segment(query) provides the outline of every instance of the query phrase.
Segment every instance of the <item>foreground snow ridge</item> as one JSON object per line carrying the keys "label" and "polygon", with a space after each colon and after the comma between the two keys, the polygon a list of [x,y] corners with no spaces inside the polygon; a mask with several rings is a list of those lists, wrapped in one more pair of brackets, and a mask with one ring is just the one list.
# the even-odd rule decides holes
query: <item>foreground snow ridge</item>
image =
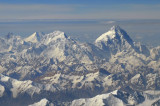
{"label": "foreground snow ridge", "polygon": [[43,99],[38,102],[31,105],[28,106],[55,106],[53,104],[49,102],[45,97],[44,99]]}
{"label": "foreground snow ridge", "polygon": [[92,98],[83,99],[75,100],[72,102],[71,106],[105,106],[103,105],[112,106],[124,106],[124,105],[123,101],[119,99],[116,97],[115,96],[117,95],[117,91],[117,90],[110,93],[106,94],[98,95]]}

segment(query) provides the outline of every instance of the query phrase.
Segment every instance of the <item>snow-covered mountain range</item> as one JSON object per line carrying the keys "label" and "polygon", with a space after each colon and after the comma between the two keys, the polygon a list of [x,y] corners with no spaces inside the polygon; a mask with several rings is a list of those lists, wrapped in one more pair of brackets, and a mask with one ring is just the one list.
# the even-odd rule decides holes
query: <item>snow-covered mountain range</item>
{"label": "snow-covered mountain range", "polygon": [[151,48],[136,42],[134,42],[126,32],[118,26],[113,26],[110,30],[97,38],[93,44],[89,43],[82,43],[75,40],[66,35],[65,32],[57,31],[47,34],[36,32],[26,38],[21,38],[20,36],[16,36],[11,33],[1,38],[0,39],[0,77],[0,103],[6,106],[14,103],[16,105],[34,105],[32,106],[41,105],[70,105],[74,106],[81,105],[87,106],[98,105],[107,105],[111,106],[120,105],[143,105],[149,102],[153,105],[159,104],[160,77],[160,47]]}

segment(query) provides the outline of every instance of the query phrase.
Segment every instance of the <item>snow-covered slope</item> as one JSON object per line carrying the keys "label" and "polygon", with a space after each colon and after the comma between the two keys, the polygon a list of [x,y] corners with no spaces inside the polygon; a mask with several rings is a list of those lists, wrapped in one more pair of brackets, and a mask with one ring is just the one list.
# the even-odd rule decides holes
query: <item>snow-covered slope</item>
{"label": "snow-covered slope", "polygon": [[[140,106],[150,106],[154,104],[158,104],[158,100],[160,99],[160,95],[158,90],[156,94],[156,91],[149,91],[141,92],[136,92],[132,93],[118,90],[115,91],[114,91],[110,93],[109,93],[98,95],[92,98],[88,98],[75,100],[70,103],[71,105],[72,106],[98,106],[96,105],[101,106],[135,106],[133,105]],[[155,93],[153,94],[152,92],[153,92]]]}
{"label": "snow-covered slope", "polygon": [[124,106],[124,105],[123,101],[116,97],[115,95],[117,95],[117,91],[112,92],[107,94],[98,95],[92,98],[82,99],[72,101],[71,106],[105,106],[103,105],[112,106]]}
{"label": "snow-covered slope", "polygon": [[132,40],[125,31],[118,26],[113,26],[109,31],[101,35],[101,36],[96,39],[95,44],[97,46],[104,50],[105,50],[111,53],[112,54],[116,54],[118,52],[131,50],[129,49],[134,48],[134,45]]}
{"label": "snow-covered slope", "polygon": [[63,41],[67,39],[68,38],[65,34],[64,32],[59,31],[55,31],[51,33],[45,35],[41,42],[42,43],[46,45],[47,45],[53,42],[53,43],[56,42]]}
{"label": "snow-covered slope", "polygon": [[[109,57],[106,57],[102,50],[92,44],[81,43],[74,40],[64,34],[64,32],[56,31],[55,32],[47,34],[45,34],[42,38],[37,44],[25,49],[21,52],[15,53],[11,55],[10,55],[6,58],[4,60],[3,68],[5,68],[7,64],[11,66],[11,64],[16,67],[11,68],[13,69],[7,68],[9,69],[4,72],[8,75],[10,75],[16,72],[17,76],[21,75],[20,76],[21,80],[22,79],[26,77],[28,79],[31,75],[35,76],[39,73],[42,74],[45,72],[42,67],[47,67],[45,68],[46,72],[47,70],[51,71],[50,67],[53,70],[57,70],[57,66],[59,66],[59,64],[63,64],[60,69],[63,67],[66,68],[62,70],[63,72],[68,70],[72,72],[72,69],[67,69],[72,67],[75,68],[81,67],[80,70],[83,71],[85,70],[92,71],[96,70],[92,68],[97,67],[98,64],[95,63],[100,62],[102,62],[102,58],[104,60],[108,58]],[[22,64],[26,64],[26,65],[22,67]],[[56,67],[52,67],[52,65],[55,65]],[[16,70],[11,72],[10,70]],[[15,65],[14,63],[16,63],[16,66]],[[36,62],[39,61],[39,63]]]}
{"label": "snow-covered slope", "polygon": [[[35,33],[28,37],[23,39],[21,37],[10,34],[6,35],[4,38],[0,38],[0,73],[4,75],[0,75],[0,103],[3,103],[3,98],[9,98],[10,103],[14,103],[14,100],[21,99],[26,99],[30,102],[27,104],[32,104],[36,102],[41,100],[44,101],[43,98],[47,99],[53,103],[59,105],[64,103],[70,103],[67,101],[73,101],[74,99],[87,98],[79,100],[80,104],[89,105],[98,103],[101,105],[108,103],[111,105],[122,103],[123,105],[128,104],[139,104],[143,102],[144,94],[142,99],[138,97],[132,92],[140,92],[143,90],[160,90],[160,67],[160,51],[159,47],[154,48],[150,49],[144,45],[134,42],[124,30],[117,26],[113,26],[109,31],[103,34],[97,38],[94,44],[86,43],[82,43],[75,40],[69,37],[63,32],[59,31],[55,31],[51,33],[47,34]],[[111,94],[113,93],[105,94],[116,90],[120,91],[120,89],[129,91],[127,95],[123,99],[116,96],[125,93]],[[48,103],[46,99],[44,103]],[[78,103],[76,99],[74,103]],[[98,95],[103,93],[105,95]],[[154,103],[158,104],[158,101]],[[117,102],[113,102],[112,99],[115,101]],[[125,95],[121,95],[122,97]]]}
{"label": "snow-covered slope", "polygon": [[5,92],[6,89],[10,90],[12,93],[12,97],[15,98],[20,94],[26,93],[25,92],[31,96],[33,96],[34,93],[39,93],[40,91],[40,89],[39,88],[32,85],[32,81],[28,80],[29,81],[25,80],[27,81],[19,81],[15,79],[13,79],[9,77],[5,76],[1,74],[0,77],[0,83],[2,84],[1,87],[1,97],[2,97],[4,92]]}
{"label": "snow-covered slope", "polygon": [[50,102],[45,98],[36,103],[29,105],[30,106],[54,106],[53,103]]}
{"label": "snow-covered slope", "polygon": [[124,39],[128,42],[133,43],[132,39],[127,35],[127,33],[118,26],[113,26],[109,31],[103,34],[99,37],[97,38],[95,42],[97,43],[98,42],[103,42],[101,41],[108,42],[110,41],[108,40],[120,39],[118,40],[122,39],[121,40],[123,39],[124,41]]}
{"label": "snow-covered slope", "polygon": [[0,53],[5,54],[16,52],[20,52],[24,50],[25,49],[29,48],[31,45],[31,44],[24,41],[20,36],[16,36],[11,33],[9,33],[9,34],[4,36],[4,38],[0,38],[0,49],[1,47]]}
{"label": "snow-covered slope", "polygon": [[24,39],[24,41],[29,42],[36,43],[40,41],[44,34],[45,33],[38,32],[34,32],[33,34],[28,37]]}

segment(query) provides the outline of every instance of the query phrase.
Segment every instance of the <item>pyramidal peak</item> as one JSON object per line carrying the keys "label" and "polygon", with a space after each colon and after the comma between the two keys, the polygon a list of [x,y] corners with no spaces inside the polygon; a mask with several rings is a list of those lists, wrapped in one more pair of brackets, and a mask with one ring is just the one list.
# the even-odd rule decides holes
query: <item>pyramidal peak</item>
{"label": "pyramidal peak", "polygon": [[120,31],[118,30],[122,29],[118,26],[114,26],[107,32],[106,32],[99,37],[97,38],[95,42],[108,41],[110,39],[112,39],[116,37],[116,33]]}
{"label": "pyramidal peak", "polygon": [[131,50],[129,49],[134,48],[134,44],[132,40],[128,34],[122,29],[118,26],[113,26],[109,31],[101,35],[101,36],[96,39],[95,44],[95,45],[101,49],[108,51],[110,51],[111,54],[115,54],[124,50]]}
{"label": "pyramidal peak", "polygon": [[119,39],[117,40],[124,39],[129,42],[134,42],[132,40],[126,32],[118,26],[112,26],[114,27],[110,27],[112,28],[107,32],[103,34],[99,37],[96,39],[95,43],[102,42],[106,42],[113,39]]}
{"label": "pyramidal peak", "polygon": [[29,42],[35,43],[39,42],[43,34],[44,36],[44,33],[40,32],[34,32],[33,34],[28,37],[24,39],[24,41]]}

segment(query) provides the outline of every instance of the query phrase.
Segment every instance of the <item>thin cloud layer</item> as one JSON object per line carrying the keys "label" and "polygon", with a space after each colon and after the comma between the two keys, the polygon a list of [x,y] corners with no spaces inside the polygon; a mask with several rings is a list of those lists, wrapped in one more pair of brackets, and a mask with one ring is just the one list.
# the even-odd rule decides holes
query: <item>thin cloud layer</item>
{"label": "thin cloud layer", "polygon": [[101,5],[95,5],[67,4],[0,4],[0,13],[1,15],[0,19],[160,19],[160,13],[159,15],[160,6],[159,4],[155,5],[143,5],[131,4],[109,5],[105,4]]}

